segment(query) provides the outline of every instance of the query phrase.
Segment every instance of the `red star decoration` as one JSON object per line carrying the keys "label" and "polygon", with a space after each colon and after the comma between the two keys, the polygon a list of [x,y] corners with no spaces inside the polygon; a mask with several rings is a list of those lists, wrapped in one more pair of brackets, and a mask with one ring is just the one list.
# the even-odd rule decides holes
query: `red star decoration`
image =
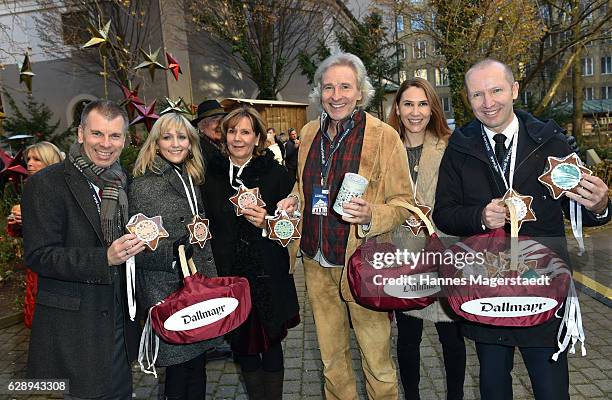
{"label": "red star decoration", "polygon": [[134,115],[135,110],[136,110],[134,105],[144,105],[144,102],[138,97],[138,93],[140,84],[139,84],[132,90],[124,85],[120,85],[124,95],[124,99],[120,105],[125,106],[128,112],[130,119],[132,119]]}
{"label": "red star decoration", "polygon": [[[423,230],[427,229],[425,224],[417,214],[411,213],[411,215],[404,221],[403,226],[406,227],[416,236]],[[416,207],[422,211],[426,218],[430,219],[431,211],[432,213],[432,208],[428,206],[420,204],[417,202],[415,202]]]}
{"label": "red star decoration", "polygon": [[238,190],[236,194],[229,199],[235,207],[236,215],[239,216],[243,215],[243,209],[248,205],[255,203],[261,207],[265,207],[266,204],[263,201],[260,195],[258,187],[250,189],[246,188],[245,186],[241,185]]}
{"label": "red star decoration", "polygon": [[161,216],[157,216],[150,218],[141,213],[138,213],[130,218],[130,220],[126,227],[129,232],[136,235],[140,240],[144,241],[146,246],[152,251],[155,251],[161,238],[168,237],[170,236],[163,226],[162,218]]}
{"label": "red star decoration", "polygon": [[209,220],[202,217],[196,214],[193,218],[192,223],[187,225],[190,235],[189,243],[198,245],[202,248],[204,248],[206,241],[212,238],[209,227]]}
{"label": "red star decoration", "polygon": [[143,106],[138,104],[134,104],[134,106],[139,115],[129,124],[134,125],[143,122],[150,133],[152,127],[155,122],[160,117],[155,113],[155,109],[156,99],[148,106]]}
{"label": "red star decoration", "polygon": [[[518,223],[518,228],[520,232],[523,222],[536,221],[537,219],[532,208],[533,197],[525,195],[526,196],[521,195],[513,189],[509,189],[502,198],[502,202],[505,207],[505,200],[512,198],[512,201],[515,205],[517,215]],[[508,210],[506,213],[506,219],[510,221],[510,215]]]}
{"label": "red star decoration", "polygon": [[273,217],[266,220],[268,234],[269,239],[279,241],[283,247],[286,247],[292,240],[301,238],[301,235],[298,229],[298,225],[300,221],[300,218],[289,217],[286,213],[282,214],[278,214]]}
{"label": "red star decoration", "polygon": [[178,75],[183,73],[182,72],[181,68],[178,62],[171,54],[166,52],[167,63],[168,63],[167,67],[172,73],[175,78],[176,81],[178,81],[179,77]]}
{"label": "red star decoration", "polygon": [[0,177],[6,177],[8,181],[12,183],[17,191],[19,191],[19,186],[28,175],[27,171],[21,164],[22,156],[24,151],[19,151],[15,157],[12,157],[7,153],[0,149],[0,159],[2,160],[4,168],[0,172]]}
{"label": "red star decoration", "polygon": [[564,194],[568,192],[576,193],[579,186],[579,182],[582,178],[582,173],[591,175],[592,171],[582,166],[579,158],[574,152],[567,156],[560,158],[549,156],[547,160],[547,171],[538,177],[538,180],[546,186],[550,191],[554,199],[558,199]]}

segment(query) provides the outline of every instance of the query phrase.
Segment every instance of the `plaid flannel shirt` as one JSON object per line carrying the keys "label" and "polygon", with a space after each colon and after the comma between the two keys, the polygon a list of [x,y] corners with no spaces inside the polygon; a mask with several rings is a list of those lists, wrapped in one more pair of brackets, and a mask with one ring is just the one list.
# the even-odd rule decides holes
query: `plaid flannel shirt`
{"label": "plaid flannel shirt", "polygon": [[[350,117],[338,124],[338,130],[332,142],[327,134],[330,120],[323,114],[320,128],[310,148],[303,172],[303,182],[305,205],[302,230],[301,249],[307,256],[314,257],[319,247],[326,260],[333,264],[344,265],[345,261],[345,253],[351,224],[345,221],[331,209],[334,203],[346,172],[358,173],[365,128],[365,111],[357,111]],[[327,185],[330,191],[327,217],[311,214],[313,187],[321,184],[322,169],[321,162],[321,140],[323,140],[324,154],[329,156],[332,143],[336,145],[345,130],[350,127],[350,131],[334,153],[328,170]],[[321,223],[321,231],[318,229]]]}

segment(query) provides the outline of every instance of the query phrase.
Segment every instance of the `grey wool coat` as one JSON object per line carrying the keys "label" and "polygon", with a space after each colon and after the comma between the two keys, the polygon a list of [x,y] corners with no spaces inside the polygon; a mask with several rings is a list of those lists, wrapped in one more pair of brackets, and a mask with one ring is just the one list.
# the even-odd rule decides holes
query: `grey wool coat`
{"label": "grey wool coat", "polygon": [[[125,293],[125,265],[108,267],[107,248],[104,242],[99,215],[93,193],[85,178],[68,159],[39,172],[27,180],[22,198],[23,228],[25,251],[25,264],[38,273],[38,291],[28,354],[27,377],[41,379],[53,378],[70,380],[70,395],[82,398],[95,398],[107,395],[110,388],[115,334],[116,298],[112,275],[114,269],[118,269],[117,278],[121,286],[121,293]],[[125,296],[121,297],[125,346],[130,361],[135,359],[138,351],[137,324],[129,320]]]}
{"label": "grey wool coat", "polygon": [[[168,231],[169,237],[161,239],[155,251],[144,250],[136,258],[136,295],[140,315],[147,315],[149,308],[182,287],[183,278],[180,265],[173,266],[173,243],[188,233],[187,224],[191,223],[193,217],[183,184],[174,169],[169,163],[157,156],[154,162],[154,168],[143,175],[135,178],[129,188],[129,216],[142,213],[148,217],[161,216],[164,228]],[[219,343],[218,338],[187,345],[176,345],[165,342],[160,337],[160,346],[156,365],[161,366],[175,365],[191,360]],[[217,276],[210,243],[208,241],[203,249],[198,245],[193,245],[194,251],[193,258],[199,272],[211,277]],[[205,218],[199,187],[195,186],[195,191],[200,215]],[[188,174],[183,170],[182,176],[191,193]]]}

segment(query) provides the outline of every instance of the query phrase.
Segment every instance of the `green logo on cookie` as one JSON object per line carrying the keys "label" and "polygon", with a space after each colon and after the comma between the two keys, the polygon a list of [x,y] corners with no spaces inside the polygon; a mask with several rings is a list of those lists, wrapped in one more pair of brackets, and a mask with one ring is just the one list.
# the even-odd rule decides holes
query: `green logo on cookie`
{"label": "green logo on cookie", "polygon": [[553,170],[551,174],[551,179],[554,184],[560,188],[565,190],[569,190],[577,186],[580,181],[581,177],[581,173],[579,168],[575,165],[566,163],[563,163],[556,166]]}

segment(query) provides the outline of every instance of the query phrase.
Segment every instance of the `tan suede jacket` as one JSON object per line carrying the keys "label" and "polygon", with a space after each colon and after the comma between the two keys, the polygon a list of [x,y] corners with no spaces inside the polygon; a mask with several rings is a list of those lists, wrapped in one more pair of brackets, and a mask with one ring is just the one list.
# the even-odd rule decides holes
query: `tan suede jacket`
{"label": "tan suede jacket", "polygon": [[[366,124],[358,173],[368,179],[369,183],[363,198],[369,203],[372,210],[372,218],[369,231],[364,232],[361,226],[351,225],[345,256],[346,262],[344,269],[340,290],[343,298],[348,301],[354,301],[352,294],[349,287],[346,273],[346,266],[351,256],[364,239],[386,234],[402,223],[407,218],[409,211],[397,203],[404,202],[413,202],[413,197],[408,168],[407,154],[398,134],[393,128],[371,115],[366,113]],[[299,197],[302,214],[311,210],[304,210],[304,193],[302,185],[302,177],[304,165],[314,139],[319,130],[320,124],[319,119],[308,122],[300,132],[301,142],[298,154],[298,161],[297,180],[292,193]],[[296,256],[300,246],[300,241],[296,240],[290,244],[289,250],[292,270],[295,266]]]}

